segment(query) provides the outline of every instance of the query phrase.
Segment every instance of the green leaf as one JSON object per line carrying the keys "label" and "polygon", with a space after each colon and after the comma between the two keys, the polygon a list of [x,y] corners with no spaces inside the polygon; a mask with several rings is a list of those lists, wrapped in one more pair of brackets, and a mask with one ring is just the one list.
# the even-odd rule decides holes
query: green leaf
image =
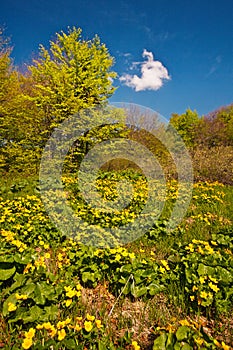
{"label": "green leaf", "polygon": [[0,280],[3,281],[7,280],[14,275],[14,274],[16,270],[15,266],[10,269],[0,269]]}
{"label": "green leaf", "polygon": [[38,284],[37,284],[35,288],[33,299],[36,303],[36,304],[43,305],[45,304],[46,300],[46,298],[44,294],[43,293],[43,292]]}
{"label": "green leaf", "polygon": [[164,286],[158,283],[152,283],[148,286],[149,292],[149,294],[152,296],[164,290]]}
{"label": "green leaf", "polygon": [[95,282],[95,278],[93,273],[91,272],[86,272],[88,271],[82,273],[82,280],[85,284],[87,281]]}
{"label": "green leaf", "polygon": [[176,337],[178,341],[180,341],[184,340],[188,338],[188,333],[189,335],[190,329],[186,326],[183,326],[179,327],[176,333]]}
{"label": "green leaf", "polygon": [[65,339],[64,338],[63,343],[66,347],[68,349],[76,349],[76,344],[74,339]]}
{"label": "green leaf", "polygon": [[167,350],[173,350],[174,348],[175,339],[175,335],[173,333],[169,333],[167,336],[166,347]]}
{"label": "green leaf", "polygon": [[57,319],[58,311],[58,306],[56,305],[52,305],[44,307],[44,316],[45,320],[53,321]]}
{"label": "green leaf", "polygon": [[6,256],[8,255],[1,255],[0,258],[0,264],[5,263],[13,263],[14,261],[14,259],[12,255]]}
{"label": "green leaf", "polygon": [[26,280],[28,278],[25,275],[21,274],[20,274],[16,272],[15,276],[14,277],[15,282],[11,285],[10,290],[11,291],[12,291],[20,287],[22,287],[22,286]]}
{"label": "green leaf", "polygon": [[11,303],[16,304],[17,302],[17,298],[16,300],[15,294],[12,294],[4,301],[3,306],[3,316],[5,316],[9,313],[8,308],[8,303]]}
{"label": "green leaf", "polygon": [[136,298],[140,298],[139,297],[146,294],[147,292],[147,287],[143,286],[134,286],[136,287],[132,287],[131,290],[132,295]]}
{"label": "green leaf", "polygon": [[22,294],[28,294],[26,295],[31,296],[35,289],[36,285],[35,283],[30,282],[24,286],[21,290]]}
{"label": "green leaf", "polygon": [[223,282],[228,284],[229,283],[233,282],[233,277],[231,273],[226,269],[220,266],[217,266],[216,269],[216,271],[220,277],[222,281]]}
{"label": "green leaf", "polygon": [[163,333],[154,341],[153,350],[166,350],[166,349],[167,334]]}
{"label": "green leaf", "polygon": [[44,313],[43,309],[42,309],[36,305],[34,306],[32,306],[28,312],[22,313],[21,314],[21,318],[24,322],[25,323],[33,322],[37,321],[41,319]]}
{"label": "green leaf", "polygon": [[212,267],[204,265],[205,264],[200,263],[198,266],[198,274],[201,275],[209,275],[214,276],[215,272],[216,274],[216,269]]}

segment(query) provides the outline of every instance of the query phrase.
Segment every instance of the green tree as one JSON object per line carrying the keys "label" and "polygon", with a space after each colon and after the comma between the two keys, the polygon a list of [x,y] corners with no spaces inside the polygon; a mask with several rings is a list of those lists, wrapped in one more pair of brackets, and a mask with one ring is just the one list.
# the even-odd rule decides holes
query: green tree
{"label": "green tree", "polygon": [[176,129],[181,136],[183,140],[188,147],[193,147],[195,144],[196,134],[197,128],[200,122],[200,120],[196,111],[192,111],[191,109],[187,109],[186,112],[180,115],[178,114],[172,114],[172,117],[170,118],[170,122],[172,126]]}
{"label": "green tree", "polygon": [[39,58],[28,66],[28,73],[20,74],[14,67],[10,57],[11,49],[8,42],[0,34],[0,121],[1,125],[0,138],[1,151],[0,156],[0,168],[7,172],[15,170],[20,171],[27,169],[34,172],[38,170],[41,153],[45,144],[55,127],[68,117],[83,109],[106,103],[108,97],[116,90],[111,84],[116,74],[110,70],[113,64],[113,60],[106,47],[97,36],[88,42],[81,39],[81,29],[72,28],[66,33],[62,32],[56,35],[56,40],[51,42],[48,51],[41,44]]}
{"label": "green tree", "polygon": [[112,94],[115,90],[112,84],[112,80],[117,74],[109,70],[113,64],[113,59],[110,55],[105,45],[100,43],[100,39],[96,35],[93,40],[85,41],[81,39],[81,29],[74,28],[68,30],[68,34],[62,32],[56,35],[56,40],[50,42],[50,46],[49,50],[40,45],[40,59],[34,60],[33,65],[28,67],[34,84],[32,92],[32,96],[39,111],[43,111],[43,117],[44,133],[48,136],[55,127],[69,116],[83,109],[104,103]]}

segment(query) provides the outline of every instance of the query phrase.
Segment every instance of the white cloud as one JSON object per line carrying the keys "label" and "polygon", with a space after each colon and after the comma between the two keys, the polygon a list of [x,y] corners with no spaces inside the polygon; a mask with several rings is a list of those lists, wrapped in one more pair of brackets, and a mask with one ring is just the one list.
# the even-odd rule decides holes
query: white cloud
{"label": "white cloud", "polygon": [[118,79],[126,84],[129,88],[130,87],[136,90],[134,91],[152,90],[157,90],[161,88],[165,80],[169,80],[171,79],[166,68],[165,68],[161,62],[154,60],[152,52],[148,52],[148,51],[144,49],[142,56],[148,60],[141,63],[139,62],[134,62],[132,66],[133,68],[137,65],[141,65],[141,77],[136,75],[124,74]]}

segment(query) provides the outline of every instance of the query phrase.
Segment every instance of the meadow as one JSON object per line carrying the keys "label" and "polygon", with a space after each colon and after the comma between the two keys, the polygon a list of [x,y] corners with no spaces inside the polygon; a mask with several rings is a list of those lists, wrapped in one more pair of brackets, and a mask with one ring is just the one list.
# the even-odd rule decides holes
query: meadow
{"label": "meadow", "polygon": [[[13,46],[0,27],[0,294],[0,348],[7,350],[28,349],[128,350],[231,349],[233,344],[233,215],[232,206],[233,184],[233,105],[225,106],[203,117],[189,109],[181,115],[173,114],[167,123],[161,123],[157,112],[134,104],[114,108],[107,102],[116,89],[113,83],[118,74],[111,70],[115,60],[97,35],[91,40],[83,39],[81,28],[68,27],[67,33],[60,31],[46,46],[40,45],[31,62],[24,63],[22,72],[11,57]],[[91,165],[84,173],[88,193],[99,198],[94,208],[83,197],[77,174],[86,158]],[[182,220],[171,231],[178,197],[181,205],[188,202],[187,210],[181,214]],[[193,191],[190,200],[183,181],[187,179],[192,167],[194,175]],[[57,178],[59,187],[53,186],[49,179],[50,174],[62,174],[62,182]],[[93,164],[100,164],[96,180],[89,184]],[[119,203],[119,210],[101,210],[104,200],[107,208],[114,203]],[[66,217],[65,203],[72,209],[72,220]],[[76,230],[75,219],[80,218],[83,224]],[[157,179],[152,182],[140,172],[153,176]],[[96,158],[94,150],[103,144]],[[124,228],[132,226],[136,229],[129,232]],[[144,220],[150,219],[150,226],[146,225]],[[65,230],[57,229],[60,222]],[[151,215],[160,208],[158,216]],[[117,146],[121,145],[119,154]]]}
{"label": "meadow", "polygon": [[[1,231],[0,264],[1,311],[0,347],[4,349],[133,349],[184,349],[231,349],[233,342],[233,234],[232,224],[233,218],[231,207],[233,187],[216,182],[198,182],[194,183],[192,199],[185,217],[175,230],[168,230],[167,225],[170,213],[177,197],[177,180],[167,181],[166,205],[160,217],[146,233],[136,240],[122,246],[103,248],[85,245],[79,242],[81,236],[73,237],[65,236],[56,228],[47,215],[40,197],[37,178],[20,178],[1,180],[0,225]],[[119,180],[125,179],[131,182],[134,189],[134,196],[128,207],[124,208],[119,214],[109,215],[90,210],[80,197],[76,177],[71,174],[63,177],[67,199],[75,212],[88,222],[108,226],[123,225],[139,215],[147,199],[147,181],[143,175],[130,171],[122,172],[102,172],[96,182],[96,188],[105,200],[114,200],[117,196],[116,185]]]}

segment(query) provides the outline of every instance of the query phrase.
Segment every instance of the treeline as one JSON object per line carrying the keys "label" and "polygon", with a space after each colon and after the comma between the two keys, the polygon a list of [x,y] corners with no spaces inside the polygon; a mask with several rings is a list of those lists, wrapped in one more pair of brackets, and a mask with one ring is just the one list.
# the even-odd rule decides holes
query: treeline
{"label": "treeline", "polygon": [[197,180],[201,180],[218,181],[227,184],[233,184],[233,104],[229,105],[230,106],[223,107],[205,116],[199,117],[196,111],[187,110],[183,115],[173,114],[170,120],[170,122],[178,131],[182,137],[192,156],[195,178]]}
{"label": "treeline", "polygon": [[[0,173],[7,176],[21,173],[24,176],[37,175],[39,170],[41,154],[47,141],[55,128],[70,116],[87,108],[106,105],[109,98],[114,92],[113,80],[117,74],[111,70],[115,60],[110,55],[106,47],[97,36],[90,40],[82,40],[81,29],[73,27],[66,32],[57,33],[54,41],[50,41],[49,47],[39,46],[38,58],[33,60],[31,64],[25,66],[24,72],[20,72],[15,66],[11,57],[12,51],[9,40],[4,37],[4,33],[0,29]],[[203,117],[199,117],[195,111],[187,110],[183,115],[173,114],[169,121],[182,137],[193,159],[194,171],[196,180],[216,180],[232,185],[233,173],[233,105],[229,105]],[[153,139],[150,134],[143,131],[130,130],[120,124],[95,129],[81,136],[69,156],[70,163],[77,164],[88,151],[94,143],[113,137],[127,137],[142,143],[158,156],[168,176],[175,176],[175,172],[172,166],[172,160],[167,151],[158,140]],[[109,169],[129,165],[126,161],[119,161],[108,165]],[[75,165],[70,167],[71,171],[75,170]]]}

